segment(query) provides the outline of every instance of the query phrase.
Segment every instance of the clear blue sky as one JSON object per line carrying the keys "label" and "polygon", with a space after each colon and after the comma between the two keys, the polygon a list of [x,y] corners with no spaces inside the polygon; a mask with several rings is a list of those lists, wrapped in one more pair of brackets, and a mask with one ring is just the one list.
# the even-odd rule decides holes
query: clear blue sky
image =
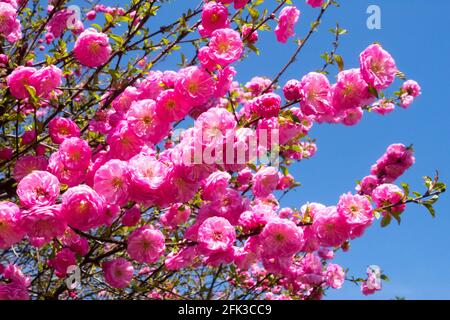
{"label": "clear blue sky", "polygon": [[[341,0],[341,8],[332,8],[325,16],[319,32],[315,34],[296,62],[282,78],[282,83],[292,78],[300,78],[306,73],[320,68],[323,63],[320,54],[331,49],[333,35],[327,31],[339,22],[342,27],[349,30],[349,34],[343,37],[338,53],[344,57],[345,68],[358,67],[358,54],[374,41],[379,41],[395,57],[398,66],[409,78],[417,80],[421,84],[423,94],[408,110],[398,109],[392,114],[383,117],[375,114],[366,114],[360,124],[354,127],[347,127],[340,125],[316,125],[310,135],[317,139],[318,153],[313,159],[294,165],[290,172],[302,183],[302,187],[285,197],[282,205],[299,207],[307,201],[320,202],[329,205],[335,204],[341,194],[354,189],[355,181],[369,173],[370,167],[391,143],[413,144],[416,152],[416,164],[400,180],[411,184],[413,190],[422,191],[422,176],[434,174],[435,169],[439,169],[442,179],[450,183],[450,128],[449,124],[450,106],[448,74],[450,70],[450,41],[447,33],[450,29],[450,21],[447,16],[450,11],[450,1],[400,0]],[[338,254],[336,261],[350,268],[350,275],[363,276],[368,265],[378,264],[390,278],[381,292],[368,298],[387,299],[402,296],[408,299],[450,299],[450,195],[445,193],[437,206],[437,216],[433,219],[422,207],[410,206],[404,214],[401,227],[394,223],[383,229],[377,224],[367,231],[365,236],[352,242],[350,252]],[[261,56],[251,55],[250,59],[236,65],[239,81],[245,82],[255,75],[274,77],[296,48],[293,42],[283,45],[276,42],[273,32],[261,32],[258,46],[261,50]],[[174,17],[189,7],[195,6],[200,2],[195,0],[173,0],[150,24],[156,28],[162,24],[171,22]],[[293,0],[302,13],[296,31],[298,36],[303,36],[319,11],[306,5],[304,0]],[[382,13],[382,30],[369,30],[366,26],[366,8],[372,4],[380,5]],[[365,299],[354,284],[346,283],[343,289],[329,292],[329,298],[340,299]],[[173,58],[158,66],[162,69],[175,69],[179,56],[175,53]],[[332,81],[336,71],[332,68],[330,77]],[[271,8],[274,1],[265,0]]]}

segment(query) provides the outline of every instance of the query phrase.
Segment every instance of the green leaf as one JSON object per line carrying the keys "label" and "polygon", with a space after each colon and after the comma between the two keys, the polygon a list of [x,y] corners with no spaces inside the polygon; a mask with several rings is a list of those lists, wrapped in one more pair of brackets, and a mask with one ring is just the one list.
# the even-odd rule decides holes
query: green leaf
{"label": "green leaf", "polygon": [[381,227],[385,227],[389,225],[392,219],[390,214],[387,214],[382,218],[381,223]]}
{"label": "green leaf", "polygon": [[344,70],[344,62],[342,56],[338,55],[334,55],[334,59],[338,65],[338,66],[340,72]]}
{"label": "green leaf", "polygon": [[435,211],[434,207],[430,204],[424,203],[423,205],[429,212],[430,214],[434,219],[435,215]]}

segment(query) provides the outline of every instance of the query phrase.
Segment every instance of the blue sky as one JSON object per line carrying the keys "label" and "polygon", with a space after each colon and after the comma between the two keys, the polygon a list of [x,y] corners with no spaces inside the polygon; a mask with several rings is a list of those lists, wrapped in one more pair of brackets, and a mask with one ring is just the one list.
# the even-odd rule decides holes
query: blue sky
{"label": "blue sky", "polygon": [[[449,83],[447,74],[450,70],[450,42],[447,34],[450,24],[447,15],[450,10],[450,2],[445,0],[431,2],[423,0],[342,0],[340,8],[332,8],[325,16],[319,32],[315,34],[297,60],[281,79],[281,83],[293,78],[299,79],[306,73],[320,68],[323,64],[320,54],[331,49],[333,35],[326,30],[334,27],[337,22],[350,33],[342,38],[338,53],[343,56],[346,68],[358,67],[358,57],[360,52],[373,42],[378,41],[393,55],[399,68],[410,78],[421,83],[423,95],[407,110],[399,109],[387,116],[366,113],[361,123],[353,128],[340,125],[316,125],[311,132],[312,137],[317,138],[318,152],[313,159],[294,165],[290,172],[302,183],[302,187],[284,198],[283,205],[299,207],[308,201],[320,202],[329,205],[335,204],[341,194],[354,189],[355,181],[368,174],[371,166],[391,143],[414,144],[416,163],[400,180],[409,183],[413,190],[422,191],[422,175],[433,175],[438,168],[443,181],[450,182],[450,128],[448,124],[450,112]],[[366,232],[365,236],[352,242],[350,252],[338,254],[336,261],[346,267],[350,268],[350,275],[363,276],[368,265],[378,264],[390,278],[390,282],[385,282],[383,290],[368,299],[389,299],[400,296],[410,299],[450,299],[450,195],[444,194],[436,207],[438,215],[433,219],[424,208],[411,205],[404,214],[401,227],[394,223],[383,229],[376,224]],[[261,32],[258,44],[262,55],[251,54],[251,58],[236,65],[238,81],[245,82],[255,75],[274,77],[296,48],[292,40],[286,46],[276,42],[273,32]],[[195,7],[200,2],[193,0],[174,0],[149,22],[156,28],[171,21],[188,7]],[[304,0],[293,0],[302,13],[296,31],[299,37],[304,36],[319,11],[306,5]],[[366,26],[366,8],[372,4],[379,5],[382,13],[382,30],[369,30]],[[339,299],[366,299],[354,284],[346,283],[343,289],[329,292],[328,298]],[[175,69],[179,56],[175,53],[172,58],[159,65],[159,69]],[[336,69],[331,67],[330,81],[334,80]],[[274,1],[266,0],[270,8]]]}

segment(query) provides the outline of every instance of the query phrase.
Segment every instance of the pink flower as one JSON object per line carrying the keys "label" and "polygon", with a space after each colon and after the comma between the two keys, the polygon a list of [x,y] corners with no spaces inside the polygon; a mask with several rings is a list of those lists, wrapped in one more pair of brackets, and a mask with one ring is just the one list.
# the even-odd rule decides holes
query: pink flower
{"label": "pink flower", "polygon": [[188,206],[178,203],[171,205],[165,213],[160,217],[160,221],[163,225],[173,227],[171,228],[176,228],[180,225],[184,224],[189,218],[191,213],[191,209]]}
{"label": "pink flower", "polygon": [[56,176],[60,182],[60,183],[68,185],[70,187],[75,186],[81,183],[85,180],[86,176],[85,170],[76,170],[68,168],[64,164],[61,159],[59,152],[55,152],[50,156],[48,165],[47,170]]}
{"label": "pink flower", "polygon": [[210,48],[209,53],[210,58],[216,63],[224,67],[232,63],[237,61],[241,56],[243,52],[243,44],[239,33],[234,30],[229,28],[215,30],[212,34],[212,36],[208,46]]}
{"label": "pink flower", "polygon": [[301,108],[302,112],[306,115],[313,115],[317,116],[324,115],[332,115],[331,105],[329,99],[330,88],[330,84],[326,76],[322,74],[314,72],[310,72],[302,78],[299,86],[300,88],[300,96]]}
{"label": "pink flower", "polygon": [[376,175],[381,183],[389,183],[394,182],[398,178],[409,168],[414,164],[415,160],[412,148],[406,146],[402,144],[391,144],[388,148],[385,154],[372,166],[371,171],[371,175]]}
{"label": "pink flower", "polygon": [[86,141],[76,137],[72,137],[64,140],[60,146],[59,149],[60,158],[63,164],[68,168],[74,170],[84,170],[89,167],[92,153],[90,147]]}
{"label": "pink flower", "polygon": [[351,229],[351,237],[353,238],[361,236],[365,228],[371,224],[373,220],[373,215],[372,206],[370,202],[366,196],[354,195],[348,193],[341,196],[338,203],[337,208],[337,212],[344,217],[345,220]]}
{"label": "pink flower", "polygon": [[49,93],[56,89],[57,87],[61,85],[61,81],[62,73],[61,69],[53,65],[50,65],[39,70],[33,73],[28,80],[31,86],[35,88],[37,96],[43,97],[47,97]]}
{"label": "pink flower", "polygon": [[15,98],[20,99],[24,99],[29,97],[29,93],[25,86],[31,86],[30,81],[31,76],[36,72],[36,68],[19,66],[11,72],[11,73],[7,78],[7,84],[11,93]]}
{"label": "pink flower", "polygon": [[13,149],[10,147],[0,147],[0,160],[10,160],[12,157],[14,153]]}
{"label": "pink flower", "polygon": [[88,28],[80,34],[75,43],[73,51],[76,58],[80,63],[86,66],[95,68],[104,64],[109,60],[112,50],[108,42],[108,37],[106,34],[99,32],[92,28]]}
{"label": "pink flower", "polygon": [[66,138],[76,137],[80,138],[80,130],[76,123],[72,119],[60,117],[56,117],[50,121],[48,125],[50,137],[53,143],[57,144],[61,144]]}
{"label": "pink flower", "polygon": [[285,257],[290,256],[300,251],[303,245],[303,234],[302,229],[298,227],[295,223],[289,220],[285,219],[274,218],[267,223],[260,235],[264,256],[269,258],[276,257]]}
{"label": "pink flower", "polygon": [[361,194],[366,195],[371,195],[371,194],[376,187],[380,184],[380,182],[377,176],[373,175],[370,175],[363,178],[358,186],[356,187],[356,191]]}
{"label": "pink flower", "polygon": [[80,185],[68,189],[62,196],[62,206],[61,211],[66,220],[69,225],[82,231],[86,231],[100,225],[102,216],[105,209],[102,199],[93,189],[85,185]]}
{"label": "pink flower", "polygon": [[0,249],[8,249],[14,244],[18,242],[23,238],[24,234],[21,225],[21,213],[19,208],[14,203],[8,202],[0,202]]}
{"label": "pink flower", "polygon": [[52,174],[46,171],[35,171],[22,179],[19,183],[17,189],[17,194],[23,207],[29,208],[36,206],[44,206],[51,205],[55,203],[60,191],[60,187],[58,179]]}
{"label": "pink flower", "polygon": [[256,114],[260,117],[266,118],[277,117],[280,111],[281,105],[281,97],[274,93],[267,93],[257,97],[250,101],[248,106],[252,113]]}
{"label": "pink flower", "polygon": [[134,226],[138,224],[141,218],[141,211],[138,205],[135,205],[129,209],[125,211],[121,221],[122,225],[127,226]]}
{"label": "pink flower", "polygon": [[314,8],[321,7],[323,5],[324,1],[325,0],[306,0],[306,3],[312,7]]}
{"label": "pink flower", "polygon": [[219,108],[212,108],[200,115],[194,125],[194,138],[196,142],[207,147],[215,147],[231,140],[234,136],[236,126],[236,122],[232,114],[225,109]]}
{"label": "pink flower", "polygon": [[419,84],[416,81],[412,80],[408,80],[404,82],[402,86],[402,90],[406,92],[409,95],[415,98],[421,95],[421,88]]}
{"label": "pink flower", "polygon": [[297,80],[293,79],[286,82],[286,83],[283,87],[283,93],[286,100],[292,101],[300,99],[301,95],[300,88],[301,83]]}
{"label": "pink flower", "polygon": [[367,84],[363,79],[359,70],[357,69],[350,69],[341,72],[338,74],[337,83],[332,88],[332,104],[335,109],[339,111],[361,107],[369,104],[376,98],[371,93]]}
{"label": "pink flower", "polygon": [[130,109],[126,115],[126,119],[136,135],[139,137],[149,141],[154,144],[156,144],[162,140],[168,133],[169,129],[169,125],[167,121],[161,121],[156,112],[156,105],[154,100],[148,99],[133,102]]}
{"label": "pink flower", "polygon": [[234,0],[234,7],[236,10],[239,9],[244,8],[246,4],[250,1],[248,0]]}
{"label": "pink flower", "polygon": [[205,71],[195,66],[191,66],[180,70],[178,79],[175,84],[175,91],[179,94],[192,106],[196,106],[204,104],[209,100],[214,92],[214,81],[210,75]]}
{"label": "pink flower", "polygon": [[226,190],[228,186],[228,183],[231,178],[230,174],[226,172],[220,171],[216,171],[209,176],[203,183],[203,187],[202,198],[205,200],[215,200],[215,198],[218,198],[225,194]]}
{"label": "pink flower", "polygon": [[359,108],[355,108],[346,110],[345,109],[344,116],[340,122],[341,122],[345,125],[349,126],[353,126],[360,122],[363,116],[363,112],[362,108],[358,107]]}
{"label": "pink flower", "polygon": [[396,74],[398,70],[394,60],[391,55],[378,44],[372,44],[360,54],[360,66],[362,78],[372,87],[378,90],[383,90],[390,86],[395,79]]}
{"label": "pink flower", "polygon": [[342,286],[345,280],[345,273],[341,266],[340,266],[336,264],[330,264],[327,266],[326,273],[326,281],[327,285],[335,289],[340,289]]}
{"label": "pink flower", "polygon": [[253,29],[252,25],[247,25],[247,24],[242,26],[242,40],[249,43],[253,44],[258,41],[259,37],[257,30],[253,30]]}
{"label": "pink flower", "polygon": [[253,185],[252,189],[253,193],[256,197],[260,197],[264,198],[271,194],[277,187],[279,181],[279,177],[277,169],[273,167],[264,167],[255,174],[253,178]]}
{"label": "pink flower", "polygon": [[61,278],[65,278],[67,275],[68,268],[71,266],[75,266],[76,264],[76,257],[74,252],[68,248],[63,248],[57,253],[56,253],[55,257],[49,260],[48,264],[51,268],[55,269],[55,273],[57,277]]}
{"label": "pink flower", "polygon": [[178,121],[184,118],[188,114],[190,107],[182,97],[173,89],[169,89],[162,92],[158,97],[156,101],[156,112],[158,116],[162,121],[169,122]]}
{"label": "pink flower", "polygon": [[404,211],[406,205],[402,203],[404,197],[404,193],[402,189],[395,185],[391,184],[382,184],[376,188],[372,193],[372,198],[378,208],[389,207],[389,209],[384,209],[383,214],[385,214],[388,212],[396,213],[398,214]]}
{"label": "pink flower", "polygon": [[172,252],[168,254],[165,260],[165,267],[169,270],[179,270],[183,268],[188,267],[194,260],[197,256],[197,250],[195,246],[189,246],[187,247],[182,248],[177,252]]}
{"label": "pink flower", "polygon": [[58,38],[62,36],[68,26],[69,21],[72,22],[68,19],[75,14],[74,13],[73,11],[68,9],[63,9],[54,13],[51,19],[46,26],[46,29],[50,35],[54,38]]}
{"label": "pink flower", "polygon": [[51,241],[52,239],[63,235],[67,226],[66,222],[62,214],[60,205],[51,205],[53,206],[35,207],[27,211],[23,211],[21,224],[23,229],[29,237],[35,240],[42,245]]}
{"label": "pink flower", "polygon": [[231,86],[233,81],[233,77],[237,74],[236,70],[232,67],[227,67],[223,69],[219,69],[217,73],[217,80],[216,85],[215,92],[214,96],[217,98],[221,98],[227,94],[230,89]]}
{"label": "pink flower", "polygon": [[224,252],[231,248],[236,238],[236,233],[234,228],[226,218],[220,217],[210,217],[203,222],[200,226],[198,230],[198,236],[197,240],[199,244],[200,248],[204,253],[209,254],[215,253]]}
{"label": "pink flower", "polygon": [[0,282],[0,300],[29,300],[28,288],[30,285],[31,280],[30,277],[24,275],[18,266],[10,264],[3,271],[3,276],[8,282],[6,283]]}
{"label": "pink flower", "polygon": [[143,145],[143,141],[136,135],[133,127],[126,121],[120,121],[118,125],[108,134],[107,139],[107,143],[109,144],[112,157],[117,158],[121,160],[128,160],[132,157],[139,153]]}
{"label": "pink flower", "polygon": [[288,38],[293,36],[295,33],[294,28],[299,18],[300,12],[295,6],[287,6],[282,9],[279,15],[278,25],[275,29],[275,33],[278,41],[282,43],[286,43]]}
{"label": "pink flower", "polygon": [[36,170],[43,171],[47,168],[48,161],[47,161],[46,157],[42,156],[24,156],[19,158],[16,163],[14,169],[13,175],[15,180],[19,182],[21,180],[26,176]]}
{"label": "pink flower", "polygon": [[119,205],[125,204],[129,199],[129,168],[127,163],[118,159],[114,159],[107,162],[96,171],[94,179],[94,190],[104,199],[106,203],[111,203]]}
{"label": "pink flower", "polygon": [[130,107],[133,102],[137,100],[140,94],[139,90],[135,87],[131,86],[129,86],[121,94],[112,101],[112,106],[114,110],[120,113],[126,113]]}
{"label": "pink flower", "polygon": [[10,3],[0,2],[0,34],[6,38],[10,42],[15,42],[21,39],[22,37],[20,21],[17,19],[17,15],[16,8],[11,5]]}
{"label": "pink flower", "polygon": [[394,111],[395,107],[395,104],[386,99],[381,99],[381,100],[377,102],[372,106],[372,110],[377,113],[383,115],[384,115],[393,111]]}
{"label": "pink flower", "polygon": [[201,25],[199,29],[201,35],[204,37],[210,36],[213,31],[219,29],[226,28],[229,26],[228,15],[228,9],[220,2],[211,1],[206,3],[203,7],[202,12],[202,21]]}
{"label": "pink flower", "polygon": [[123,258],[115,258],[114,260],[103,262],[102,266],[104,274],[105,280],[109,285],[115,288],[123,289],[127,287],[130,283],[133,276],[134,270],[133,266],[130,262]]}
{"label": "pink flower", "polygon": [[69,228],[67,228],[63,236],[61,239],[62,244],[81,256],[83,256],[87,255],[90,249],[89,243],[86,238],[80,236]]}
{"label": "pink flower", "polygon": [[149,225],[147,225],[133,231],[129,237],[128,240],[127,252],[132,259],[140,263],[153,263],[157,261],[163,254],[165,249],[165,242],[164,235],[160,231]]}
{"label": "pink flower", "polygon": [[350,230],[348,225],[342,215],[338,214],[336,207],[332,206],[333,207],[327,207],[321,210],[315,215],[312,227],[321,245],[327,247],[337,247],[343,244],[348,238],[350,234]]}

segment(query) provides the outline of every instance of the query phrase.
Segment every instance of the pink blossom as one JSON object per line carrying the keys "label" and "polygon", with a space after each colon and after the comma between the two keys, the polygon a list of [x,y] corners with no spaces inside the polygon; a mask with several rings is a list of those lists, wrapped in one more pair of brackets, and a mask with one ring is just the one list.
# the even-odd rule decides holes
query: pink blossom
{"label": "pink blossom", "polygon": [[312,7],[314,8],[321,7],[323,5],[324,1],[325,0],[306,0],[306,3]]}
{"label": "pink blossom", "polygon": [[94,190],[104,199],[106,203],[111,203],[119,205],[125,204],[129,199],[129,168],[127,163],[120,160],[114,159],[107,162],[96,171],[94,179]]}
{"label": "pink blossom", "polygon": [[331,106],[329,99],[330,88],[330,84],[326,76],[320,73],[312,72],[304,76],[299,84],[300,88],[301,104],[301,108],[302,112],[306,115],[313,115],[317,116],[324,115],[328,115],[332,114]]}
{"label": "pink blossom", "polygon": [[17,13],[15,7],[8,3],[0,2],[0,34],[6,38],[10,42],[15,42],[21,39],[22,35],[20,22],[17,18]]}
{"label": "pink blossom", "polygon": [[62,162],[67,168],[75,170],[83,170],[89,168],[92,153],[90,147],[86,141],[76,137],[72,137],[64,140],[60,146],[59,149],[60,158]]}
{"label": "pink blossom", "polygon": [[363,231],[367,227],[372,223],[373,219],[373,215],[372,206],[370,202],[366,196],[354,195],[348,193],[341,196],[337,205],[337,212],[344,217],[345,221],[351,229],[351,237],[353,238],[361,236]]}
{"label": "pink blossom", "polygon": [[49,260],[48,264],[51,268],[55,269],[55,273],[57,277],[61,278],[65,278],[67,275],[68,267],[76,265],[76,257],[74,252],[68,248],[63,248],[57,253],[56,253],[55,257]]}
{"label": "pink blossom", "polygon": [[372,194],[372,198],[378,208],[390,207],[388,209],[384,209],[382,213],[385,214],[388,212],[397,213],[397,214],[403,212],[406,206],[402,201],[404,197],[404,193],[402,189],[395,185],[391,184],[382,184],[373,190]]}
{"label": "pink blossom", "polygon": [[75,186],[81,183],[85,180],[86,176],[85,170],[77,170],[71,169],[64,165],[61,159],[59,152],[55,152],[50,156],[47,169],[48,171],[56,176],[60,182],[60,183],[68,185],[70,187]]}
{"label": "pink blossom", "polygon": [[35,207],[27,211],[23,211],[21,223],[24,231],[31,238],[37,240],[41,245],[50,242],[54,238],[63,235],[67,226],[66,222],[62,214],[60,205],[51,205],[53,206]]}
{"label": "pink blossom", "polygon": [[253,184],[252,191],[256,197],[266,197],[273,192],[276,188],[278,184],[279,179],[278,170],[273,167],[264,167],[255,174],[253,178]]}
{"label": "pink blossom", "polygon": [[327,285],[335,289],[337,289],[341,288],[345,280],[345,273],[341,266],[340,266],[336,264],[330,264],[327,266],[326,273],[326,279]]}
{"label": "pink blossom", "polygon": [[163,254],[165,249],[165,242],[164,235],[160,231],[149,225],[147,225],[133,231],[128,239],[128,244],[127,251],[130,257],[134,260],[140,263],[153,263],[157,261]]}
{"label": "pink blossom", "polygon": [[14,169],[13,175],[15,180],[19,182],[21,180],[26,176],[36,170],[40,171],[44,171],[47,167],[48,162],[46,157],[42,156],[24,156],[19,158],[16,163]]}
{"label": "pink blossom", "polygon": [[108,134],[107,138],[107,142],[110,147],[111,156],[118,159],[123,160],[128,160],[132,157],[139,153],[142,147],[143,141],[135,133],[135,129],[126,121],[120,121],[118,125]]}
{"label": "pink blossom", "polygon": [[208,176],[208,177],[203,183],[203,187],[202,198],[206,200],[213,200],[224,195],[228,186],[228,183],[231,178],[230,174],[226,172],[221,171],[217,171]]}
{"label": "pink blossom", "polygon": [[14,244],[18,242],[23,238],[24,234],[21,225],[21,213],[19,208],[14,203],[10,202],[0,202],[0,249],[8,249]]}
{"label": "pink blossom", "polygon": [[138,205],[136,205],[125,211],[121,221],[122,225],[127,226],[134,226],[138,224],[141,218],[141,211]]}
{"label": "pink blossom", "polygon": [[10,160],[12,157],[14,152],[12,148],[10,147],[0,147],[0,160]]}
{"label": "pink blossom", "polygon": [[0,282],[0,300],[29,300],[28,288],[30,285],[31,281],[30,277],[24,275],[18,266],[10,264],[3,271],[3,277],[9,281],[6,283]]}
{"label": "pink blossom", "polygon": [[57,87],[61,85],[62,80],[61,79],[62,75],[62,71],[57,67],[53,65],[50,65],[34,72],[30,77],[28,81],[31,86],[35,88],[37,96],[43,97],[47,97],[49,93],[56,89]]}
{"label": "pink blossom", "polygon": [[162,92],[158,97],[156,101],[156,113],[161,120],[161,121],[168,122],[178,121],[184,118],[188,114],[190,107],[182,97],[173,89],[169,89]]}
{"label": "pink blossom", "polygon": [[28,145],[35,141],[36,141],[36,130],[32,130],[27,130],[22,134],[21,139],[21,145]]}
{"label": "pink blossom", "polygon": [[69,18],[75,13],[71,10],[67,9],[63,9],[53,13],[52,17],[46,26],[46,29],[49,35],[50,33],[54,38],[58,38],[61,37],[67,28],[69,20]]}
{"label": "pink blossom", "polygon": [[101,224],[101,220],[105,207],[102,198],[91,188],[85,185],[80,185],[68,189],[62,196],[62,206],[61,211],[66,220],[69,225],[82,231],[86,231],[90,229],[98,226]]}
{"label": "pink blossom", "polygon": [[343,124],[349,126],[353,126],[360,122],[363,116],[363,112],[362,108],[358,107],[359,108],[356,108],[345,110],[344,115],[341,121]]}
{"label": "pink blossom", "polygon": [[179,94],[192,106],[196,106],[204,104],[210,99],[214,91],[214,81],[210,75],[205,71],[195,66],[191,66],[180,70],[178,79],[175,84],[175,91]]}
{"label": "pink blossom", "polygon": [[252,112],[260,117],[266,118],[277,117],[280,111],[281,105],[281,97],[274,93],[266,93],[251,100],[248,107]]}
{"label": "pink blossom", "polygon": [[108,42],[108,37],[106,34],[99,32],[92,28],[88,28],[80,34],[75,43],[73,51],[76,58],[80,63],[86,66],[95,68],[104,64],[109,60],[112,50]]}
{"label": "pink blossom", "polygon": [[315,215],[312,227],[321,245],[327,247],[337,247],[343,244],[345,240],[347,240],[350,235],[350,230],[348,225],[342,215],[339,214],[336,207],[332,206],[321,210]]}
{"label": "pink blossom", "polygon": [[242,26],[242,40],[249,43],[253,44],[257,42],[259,38],[259,34],[258,34],[257,30],[252,30],[254,29],[251,24],[250,26],[246,24]]}
{"label": "pink blossom", "polygon": [[286,83],[283,87],[283,93],[286,100],[292,101],[300,99],[301,95],[301,85],[300,81],[293,79],[286,82]]}
{"label": "pink blossom", "polygon": [[34,171],[22,179],[17,186],[17,194],[23,207],[29,208],[36,206],[44,206],[51,205],[55,203],[60,191],[60,187],[58,179],[52,174],[46,171]]}
{"label": "pink blossom", "polygon": [[394,60],[391,55],[378,44],[372,44],[360,54],[360,66],[362,78],[372,87],[378,90],[383,90],[390,86],[395,79],[396,73],[398,71]]}
{"label": "pink blossom", "polygon": [[371,175],[376,175],[381,183],[389,183],[394,182],[398,178],[409,168],[413,165],[415,161],[414,154],[412,148],[406,146],[402,144],[391,144],[387,149],[385,154],[372,166],[371,171]]}
{"label": "pink blossom", "polygon": [[390,101],[386,99],[382,99],[372,105],[372,110],[377,113],[383,115],[387,114],[395,110],[395,104]]}
{"label": "pink blossom", "polygon": [[285,257],[290,256],[300,251],[303,245],[303,232],[295,223],[286,219],[276,219],[276,218],[269,221],[261,233],[261,243],[263,250],[263,254],[267,257]]}
{"label": "pink blossom", "polygon": [[160,218],[160,221],[163,225],[173,227],[171,228],[176,228],[181,225],[185,223],[186,223],[189,218],[191,213],[191,209],[188,206],[178,203],[171,205],[164,213]]}
{"label": "pink blossom", "polygon": [[196,246],[190,246],[182,248],[177,252],[172,252],[168,254],[165,260],[165,267],[169,270],[179,270],[189,266],[194,260],[198,255],[197,251]]}
{"label": "pink blossom", "polygon": [[163,90],[162,82],[163,74],[160,70],[156,70],[154,71],[149,71],[148,75],[146,76],[144,80],[138,83],[138,90],[139,94],[138,99],[143,100],[150,99],[155,100],[158,96]]}
{"label": "pink blossom", "polygon": [[62,244],[81,256],[83,256],[87,255],[90,249],[89,243],[87,239],[83,237],[80,236],[69,228],[67,228],[63,236],[61,239]]}
{"label": "pink blossom", "polygon": [[208,46],[210,48],[209,53],[211,60],[220,65],[224,67],[232,63],[237,61],[241,56],[243,52],[243,44],[239,33],[234,30],[229,28],[215,30],[212,34],[211,39]]}
{"label": "pink blossom", "polygon": [[106,282],[111,286],[115,288],[123,289],[129,286],[130,283],[133,276],[134,270],[133,266],[130,262],[123,258],[116,258],[109,261],[103,262],[102,266]]}
{"label": "pink blossom", "polygon": [[220,217],[210,217],[203,222],[200,226],[198,230],[198,236],[197,240],[199,243],[200,248],[204,253],[209,254],[221,252],[224,252],[231,248],[236,238],[236,233],[234,228],[226,218]]}
{"label": "pink blossom", "polygon": [[281,11],[278,18],[278,24],[275,29],[275,33],[278,41],[282,43],[286,43],[289,37],[292,37],[295,33],[294,28],[298,20],[300,15],[300,11],[294,6],[285,6]]}
{"label": "pink blossom", "polygon": [[131,86],[129,86],[117,97],[112,101],[112,107],[118,112],[122,113],[126,113],[130,107],[133,102],[137,100],[140,94],[139,90],[135,87]]}
{"label": "pink blossom", "polygon": [[50,138],[51,138],[53,143],[57,144],[61,144],[66,138],[76,137],[80,138],[80,130],[76,123],[72,119],[60,117],[56,117],[50,121],[48,125]]}
{"label": "pink blossom", "polygon": [[19,66],[11,72],[11,73],[7,78],[7,84],[11,93],[15,98],[20,99],[24,99],[29,97],[29,93],[25,86],[31,86],[30,82],[30,78],[36,71],[36,69],[32,67],[27,67]]}
{"label": "pink blossom", "polygon": [[371,93],[367,84],[361,76],[359,69],[350,69],[341,72],[338,74],[337,83],[331,88],[332,92],[332,104],[335,109],[339,111],[361,107],[370,104],[376,98]]}
{"label": "pink blossom", "polygon": [[236,74],[237,73],[234,67],[227,67],[223,69],[219,69],[217,73],[217,80],[216,85],[215,92],[214,96],[217,98],[220,98],[226,95],[230,89],[231,86],[233,81],[233,78]]}
{"label": "pink blossom", "polygon": [[412,80],[408,80],[404,82],[402,86],[402,90],[406,92],[409,95],[415,98],[421,95],[421,88],[419,84],[416,81]]}
{"label": "pink blossom", "polygon": [[361,194],[366,195],[371,195],[371,194],[376,187],[380,184],[380,182],[377,176],[373,175],[369,175],[369,176],[364,177],[356,188],[356,191]]}
{"label": "pink blossom", "polygon": [[201,25],[199,29],[201,35],[204,37],[210,36],[213,31],[219,29],[226,28],[229,26],[228,15],[228,9],[220,2],[211,1],[206,3],[203,7],[202,14]]}

